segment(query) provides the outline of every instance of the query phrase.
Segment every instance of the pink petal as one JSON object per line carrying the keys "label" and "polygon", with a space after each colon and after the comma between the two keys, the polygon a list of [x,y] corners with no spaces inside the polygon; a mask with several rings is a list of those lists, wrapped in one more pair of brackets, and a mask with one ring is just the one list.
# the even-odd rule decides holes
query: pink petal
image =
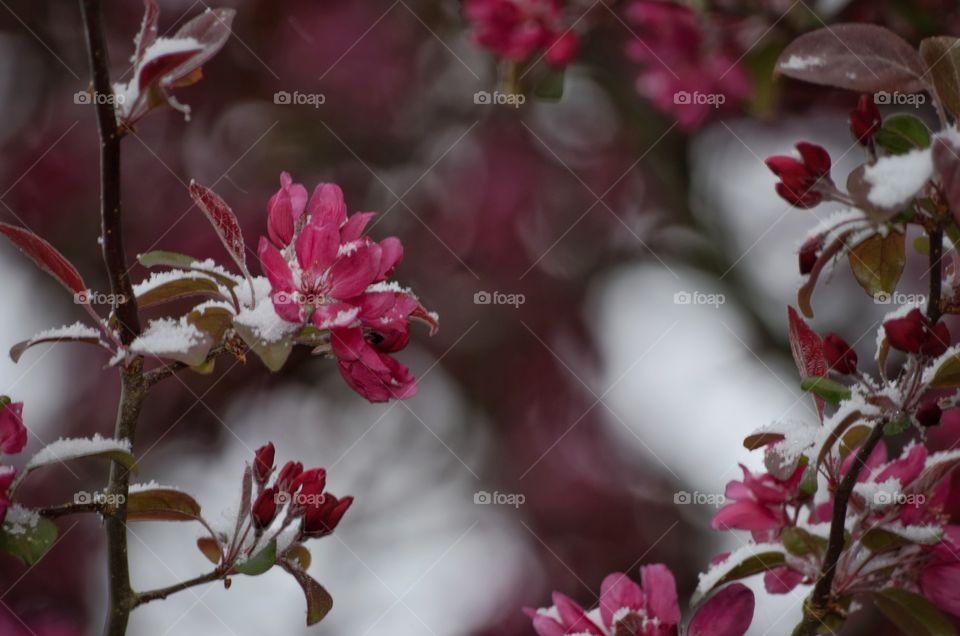
{"label": "pink petal", "polygon": [[680,612],[678,604],[675,580],[671,572],[665,565],[659,564],[641,566],[641,581],[644,594],[646,598],[646,608],[649,616],[659,618],[661,622],[671,625],[680,624]]}
{"label": "pink petal", "polygon": [[346,220],[347,210],[342,190],[336,184],[328,183],[320,183],[315,189],[307,207],[307,212],[310,217],[310,223],[339,228]]}
{"label": "pink petal", "polygon": [[891,478],[896,478],[900,482],[901,486],[906,486],[912,482],[920,473],[924,467],[927,455],[926,447],[920,445],[914,445],[907,453],[906,457],[902,457],[890,463],[874,480],[877,483],[881,483]]}
{"label": "pink petal", "polygon": [[395,237],[389,237],[380,242],[381,252],[381,256],[378,276],[376,280],[384,280],[390,276],[403,259],[403,247],[399,239]]}
{"label": "pink petal", "polygon": [[745,586],[737,582],[724,588],[711,597],[697,612],[689,624],[687,632],[688,636],[742,636],[747,630],[752,622],[755,604],[754,593]]}
{"label": "pink petal", "polygon": [[638,609],[644,609],[644,597],[642,589],[624,573],[612,573],[602,581],[599,605],[602,621],[605,626],[611,626],[614,614],[621,608]]}
{"label": "pink petal", "polygon": [[290,322],[299,323],[303,320],[301,311],[297,297],[297,291],[294,285],[292,273],[289,266],[277,248],[273,246],[266,237],[261,237],[258,249],[258,254],[261,265],[261,269],[270,282],[272,289],[271,297],[275,310],[280,317]]}
{"label": "pink petal", "polygon": [[319,226],[312,224],[307,224],[303,229],[296,242],[296,255],[302,271],[309,274],[311,278],[316,277],[329,268],[337,257],[339,246],[339,234],[335,228],[328,226]]}
{"label": "pink petal", "polygon": [[567,629],[569,633],[576,633],[581,632],[599,636],[603,636],[601,632],[594,623],[587,618],[586,614],[582,608],[575,602],[564,594],[558,592],[554,592],[552,597],[563,624]]}
{"label": "pink petal", "polygon": [[272,242],[279,247],[288,246],[294,235],[294,221],[290,196],[285,190],[281,190],[271,197],[268,203],[268,234]]}
{"label": "pink petal", "polygon": [[563,636],[568,633],[563,627],[552,618],[538,613],[533,619],[533,626],[534,630],[538,636]]}
{"label": "pink petal", "polygon": [[376,214],[372,212],[365,212],[352,214],[341,229],[341,242],[346,243],[359,239],[363,234],[365,228],[368,223]]}
{"label": "pink petal", "polygon": [[346,303],[335,303],[327,305],[321,305],[315,308],[313,313],[312,320],[316,327],[320,329],[342,328],[347,327],[356,321],[359,313],[359,308],[353,305]]}
{"label": "pink petal", "polygon": [[715,529],[738,529],[756,531],[768,530],[780,527],[782,523],[769,509],[758,503],[751,501],[738,501],[719,510],[711,522],[711,527]]}
{"label": "pink petal", "polygon": [[27,430],[22,421],[22,414],[23,402],[9,403],[0,413],[0,452],[7,454],[15,454],[21,452],[27,442]]}
{"label": "pink petal", "polygon": [[767,571],[764,576],[764,583],[766,591],[772,594],[785,594],[793,590],[803,579],[803,575],[787,567],[780,566]]}
{"label": "pink petal", "polygon": [[942,610],[960,617],[960,565],[954,564],[947,565],[936,565],[925,568],[920,575],[919,583],[921,592],[924,596]]}
{"label": "pink petal", "polygon": [[375,243],[367,242],[358,246],[351,252],[337,259],[329,273],[330,285],[328,292],[331,297],[338,299],[348,299],[360,295],[375,279],[379,270],[380,254],[380,247]]}

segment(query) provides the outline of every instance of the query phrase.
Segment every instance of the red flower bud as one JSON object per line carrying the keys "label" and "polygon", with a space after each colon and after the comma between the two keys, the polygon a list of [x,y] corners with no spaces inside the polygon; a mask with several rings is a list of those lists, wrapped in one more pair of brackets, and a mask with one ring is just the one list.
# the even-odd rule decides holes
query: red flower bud
{"label": "red flower bud", "polygon": [[831,161],[829,154],[823,147],[805,142],[801,142],[795,145],[802,160],[787,156],[776,156],[766,159],[766,165],[781,181],[775,187],[777,193],[794,207],[807,208],[815,206],[823,199],[823,193],[817,190],[818,181],[823,178],[829,180]]}
{"label": "red flower bud", "polygon": [[268,443],[258,449],[255,454],[254,471],[254,476],[259,484],[265,484],[269,477],[273,469],[275,454],[275,449],[273,443]]}
{"label": "red flower bud", "polygon": [[291,483],[300,475],[303,470],[302,463],[289,461],[282,467],[276,481],[275,485],[278,490],[289,492],[291,491]]}
{"label": "red flower bud", "polygon": [[891,347],[909,353],[920,353],[927,339],[926,328],[926,319],[919,309],[914,309],[905,316],[885,322],[883,326],[888,341]]}
{"label": "red flower bud", "polygon": [[823,341],[823,352],[830,368],[842,374],[850,374],[856,371],[858,359],[856,353],[845,340],[833,333],[826,335]]}
{"label": "red flower bud", "polygon": [[928,427],[939,425],[942,415],[942,411],[935,398],[921,405],[917,410],[915,414],[916,420],[921,426]]}
{"label": "red flower bud", "polygon": [[253,505],[252,510],[252,514],[254,525],[257,529],[262,529],[268,527],[275,517],[277,512],[277,492],[276,488],[267,488],[258,496]]}
{"label": "red flower bud", "polygon": [[338,500],[334,495],[327,493],[321,501],[308,507],[302,520],[302,533],[304,537],[322,537],[332,533],[352,503],[354,498],[348,496]]}
{"label": "red flower bud", "polygon": [[324,491],[326,480],[326,470],[322,468],[314,468],[303,472],[291,483],[290,491],[295,492],[300,489],[305,492],[309,489],[312,493],[318,493]]}
{"label": "red flower bud", "polygon": [[933,328],[928,330],[924,344],[921,349],[921,353],[932,357],[936,357],[942,355],[946,351],[950,344],[950,334],[944,322],[940,321]]}
{"label": "red flower bud", "polygon": [[850,129],[853,136],[860,144],[867,145],[872,142],[875,134],[880,128],[882,124],[882,116],[871,95],[862,95],[859,100],[857,106],[850,113]]}
{"label": "red flower bud", "polygon": [[576,34],[568,30],[556,36],[547,46],[544,56],[548,63],[561,68],[567,66],[573,59],[576,55],[579,49],[579,39]]}

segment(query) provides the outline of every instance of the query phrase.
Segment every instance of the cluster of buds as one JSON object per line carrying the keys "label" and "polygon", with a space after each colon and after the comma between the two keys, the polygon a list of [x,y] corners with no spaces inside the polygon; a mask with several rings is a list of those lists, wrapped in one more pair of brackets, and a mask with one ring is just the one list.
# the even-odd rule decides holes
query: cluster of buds
{"label": "cluster of buds", "polygon": [[268,562],[261,565],[265,570],[275,563],[287,568],[305,569],[309,562],[309,554],[303,544],[306,540],[328,536],[334,531],[353,502],[353,498],[348,496],[339,498],[326,491],[326,471],[322,468],[304,469],[300,462],[289,461],[276,471],[274,466],[275,448],[271,442],[256,450],[252,465],[247,466],[243,477],[241,500],[237,518],[229,520],[229,529],[225,531],[211,530],[211,538],[201,538],[198,542],[201,551],[217,563],[226,575],[234,572],[249,573],[242,564],[256,560],[262,554],[269,554]]}
{"label": "cluster of buds", "polygon": [[796,148],[799,158],[785,155],[769,157],[765,163],[780,180],[775,187],[778,194],[790,204],[799,208],[810,208],[815,206],[836,189],[830,177],[831,161],[829,153],[821,146],[806,142],[796,143]]}
{"label": "cluster of buds", "polygon": [[573,60],[579,50],[579,38],[566,23],[566,18],[560,0],[467,0],[464,4],[465,15],[472,25],[472,37],[477,44],[510,61],[518,63],[528,62],[538,51],[552,65],[563,68]]}
{"label": "cluster of buds", "polygon": [[[23,403],[15,403],[5,396],[0,396],[0,454],[12,455],[20,453],[26,445],[27,439],[27,430],[22,421],[22,415]],[[9,494],[9,490],[16,476],[16,472],[13,467],[0,465],[0,524],[5,519],[7,511],[12,503]]]}

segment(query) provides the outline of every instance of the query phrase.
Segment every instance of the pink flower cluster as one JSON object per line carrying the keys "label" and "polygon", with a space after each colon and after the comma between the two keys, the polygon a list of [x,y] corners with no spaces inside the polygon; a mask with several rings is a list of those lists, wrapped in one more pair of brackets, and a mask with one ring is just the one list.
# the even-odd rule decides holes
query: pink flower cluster
{"label": "pink flower cluster", "polygon": [[576,55],[579,47],[579,38],[565,23],[564,8],[559,0],[467,0],[464,4],[465,15],[473,25],[472,36],[477,44],[510,61],[517,62],[526,62],[536,53],[541,51],[544,58],[554,66],[563,67],[570,63]]}
{"label": "pink flower cluster", "polygon": [[[27,430],[22,421],[23,402],[12,403],[6,396],[0,398],[0,453],[10,455],[20,453],[25,446],[27,441]],[[7,510],[12,503],[9,497],[9,490],[16,476],[16,472],[12,467],[0,465],[0,524],[5,519]]]}
{"label": "pink flower cluster", "polygon": [[736,27],[717,16],[700,14],[686,4],[656,0],[636,0],[628,5],[625,16],[637,32],[627,43],[626,52],[629,58],[643,66],[636,83],[637,91],[652,102],[655,107],[675,118],[681,128],[688,130],[695,129],[713,113],[734,108],[750,96],[751,84],[747,72],[739,63],[741,54],[731,35]]}
{"label": "pink flower cluster", "polygon": [[[641,566],[641,584],[637,584],[624,573],[614,573],[607,576],[602,583],[598,607],[588,612],[571,599],[558,591],[553,594],[554,606],[537,610],[527,609],[527,613],[533,620],[533,626],[538,636],[677,636],[680,632],[681,617],[674,578],[669,569],[661,564]],[[722,589],[699,608],[687,627],[686,633],[690,636],[740,636],[746,632],[752,621],[755,601],[753,593],[743,585],[735,583]]]}
{"label": "pink flower cluster", "polygon": [[282,173],[280,190],[268,202],[268,237],[261,237],[258,250],[261,266],[271,285],[273,306],[280,317],[292,323],[312,326],[330,333],[331,348],[343,377],[352,388],[372,402],[409,398],[416,393],[415,380],[409,370],[390,355],[404,348],[409,341],[409,321],[417,318],[436,330],[436,318],[427,312],[411,292],[387,280],[402,259],[403,249],[399,240],[393,236],[377,242],[364,235],[365,227],[375,214],[367,212],[348,215],[342,191],[336,184],[319,184],[309,198],[305,186],[293,182],[289,174]]}

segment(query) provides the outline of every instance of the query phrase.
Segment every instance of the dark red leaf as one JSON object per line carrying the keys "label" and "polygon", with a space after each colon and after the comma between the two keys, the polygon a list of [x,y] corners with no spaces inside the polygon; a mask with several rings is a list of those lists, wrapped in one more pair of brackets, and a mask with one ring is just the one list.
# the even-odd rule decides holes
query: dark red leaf
{"label": "dark red leaf", "polygon": [[[824,355],[822,339],[811,329],[791,305],[788,309],[789,337],[791,350],[795,363],[802,378],[814,376],[823,376],[827,374],[828,365]],[[822,418],[824,407],[823,398],[815,397],[818,411]]]}
{"label": "dark red leaf", "polygon": [[231,26],[236,12],[232,9],[208,9],[201,14],[192,19],[177,31],[174,38],[195,38],[202,47],[201,52],[177,69],[170,79],[174,81],[188,75],[199,68],[215,55],[225,44],[231,33]]}
{"label": "dark red leaf", "polygon": [[830,26],[801,35],[785,48],[776,62],[776,72],[807,82],[867,93],[882,91],[919,92],[925,88],[926,66],[915,49],[898,35],[878,25],[858,23]]}
{"label": "dark red leaf", "polygon": [[50,244],[30,231],[4,223],[0,223],[0,232],[33,261],[38,267],[58,280],[62,285],[75,294],[82,294],[88,289],[80,274],[72,264]]}
{"label": "dark red leaf", "polygon": [[226,248],[245,276],[249,277],[246,262],[245,244],[238,221],[229,206],[217,195],[212,191],[192,181],[189,189],[191,196],[213,225]]}

